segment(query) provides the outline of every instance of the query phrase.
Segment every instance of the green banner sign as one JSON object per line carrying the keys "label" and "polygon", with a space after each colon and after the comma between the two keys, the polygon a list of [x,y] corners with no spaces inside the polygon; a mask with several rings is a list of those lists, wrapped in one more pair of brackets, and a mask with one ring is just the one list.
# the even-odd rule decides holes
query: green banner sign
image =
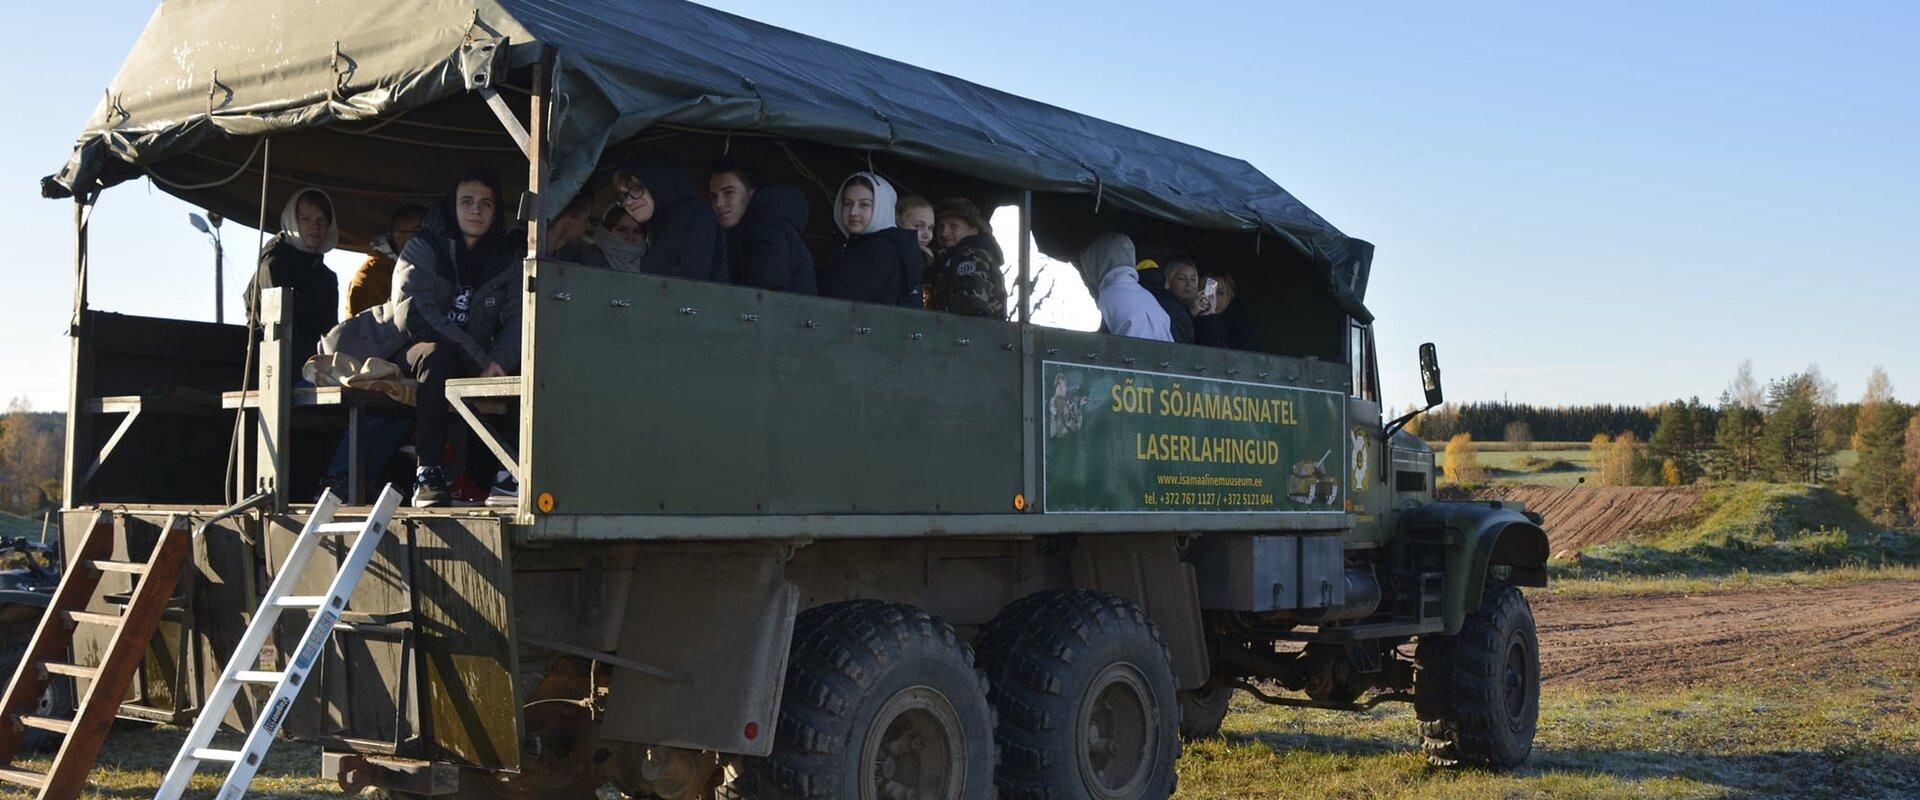
{"label": "green banner sign", "polygon": [[1254,512],[1340,511],[1345,497],[1344,397],[1338,393],[1072,364],[1043,363],[1045,510],[1050,513],[1097,512]]}

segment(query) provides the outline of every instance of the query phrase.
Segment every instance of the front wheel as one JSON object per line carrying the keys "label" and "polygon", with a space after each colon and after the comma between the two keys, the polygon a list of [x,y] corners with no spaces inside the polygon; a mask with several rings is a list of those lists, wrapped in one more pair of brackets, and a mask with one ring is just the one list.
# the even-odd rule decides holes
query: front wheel
{"label": "front wheel", "polygon": [[1498,769],[1517,767],[1529,757],[1536,729],[1539,706],[1539,649],[1534,619],[1528,602],[1517,586],[1490,582],[1480,608],[1467,618],[1459,634],[1452,636],[1428,635],[1419,638],[1416,654],[1415,706],[1423,737],[1423,749],[1429,762],[1437,766],[1477,765]]}
{"label": "front wheel", "polygon": [[716,796],[757,800],[828,798],[836,800],[987,800],[991,798],[995,763],[994,715],[987,702],[984,676],[974,667],[972,652],[949,625],[912,606],[872,600],[856,600],[809,609],[798,617],[772,754],[744,760]]}

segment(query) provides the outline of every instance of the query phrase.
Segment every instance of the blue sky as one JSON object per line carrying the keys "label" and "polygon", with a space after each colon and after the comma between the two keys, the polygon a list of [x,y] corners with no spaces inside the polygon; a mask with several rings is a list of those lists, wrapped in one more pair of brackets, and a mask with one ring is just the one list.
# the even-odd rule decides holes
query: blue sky
{"label": "blue sky", "polygon": [[[1421,340],[1439,343],[1451,398],[1634,403],[1717,393],[1744,358],[1765,378],[1819,363],[1844,397],[1858,396],[1870,368],[1884,365],[1903,398],[1920,394],[1920,6],[1907,4],[1667,3],[1550,4],[1010,2],[895,4],[726,0],[711,5],[1248,159],[1347,232],[1379,246],[1369,305],[1377,311],[1388,401],[1403,406],[1417,395],[1413,350]],[[39,409],[64,406],[71,205],[38,199],[37,178],[55,169],[153,7],[143,2],[86,2],[15,9],[19,36],[0,54],[10,123],[0,130],[0,224],[13,248],[0,327],[0,397],[28,396]],[[107,192],[95,217],[94,306],[111,311],[211,319],[213,293],[207,244],[185,222],[186,207],[140,182]],[[252,233],[230,226],[229,313],[246,276]]]}

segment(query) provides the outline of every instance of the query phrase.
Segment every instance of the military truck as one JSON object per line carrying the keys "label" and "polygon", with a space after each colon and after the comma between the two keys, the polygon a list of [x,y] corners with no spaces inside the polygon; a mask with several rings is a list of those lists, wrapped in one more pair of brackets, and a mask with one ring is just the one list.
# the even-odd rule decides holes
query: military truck
{"label": "military truck", "polygon": [[[448,384],[471,440],[519,478],[518,506],[401,510],[282,732],[324,749],[323,770],[347,788],[378,787],[396,796],[585,797],[607,784],[640,797],[1167,797],[1182,739],[1216,735],[1230,696],[1336,711],[1411,700],[1431,761],[1509,767],[1528,757],[1539,699],[1537,642],[1523,587],[1545,585],[1542,520],[1509,503],[1435,502],[1432,451],[1383,415],[1372,315],[1364,302],[1374,248],[1341,232],[1245,162],[693,4],[602,0],[395,0],[377,14],[278,0],[251,4],[162,2],[45,194],[74,201],[77,253],[64,526],[69,547],[99,519],[114,526],[119,556],[138,559],[171,514],[205,530],[122,715],[167,723],[192,719],[307,513],[318,466],[367,415],[397,412],[384,394],[300,384],[285,322],[290,290],[264,291],[260,328],[110,313],[87,303],[89,214],[106,189],[137,179],[226,218],[260,225],[302,186],[333,193],[345,247],[364,248],[396,204],[431,201],[469,163],[527,177],[507,193],[527,229],[521,374]],[[619,158],[642,149],[700,164],[725,154],[810,193],[816,259],[831,255],[830,185],[868,169],[920,194],[1020,210],[1013,319],[975,318],[584,267],[550,257],[548,217]],[[1236,351],[1049,328],[1033,323],[1035,250],[1065,259],[1097,234],[1115,231],[1234,276],[1260,350]],[[1428,403],[1442,399],[1436,353],[1420,353]],[[79,632],[73,656],[83,663],[103,645]],[[350,504],[378,477],[354,475]]]}

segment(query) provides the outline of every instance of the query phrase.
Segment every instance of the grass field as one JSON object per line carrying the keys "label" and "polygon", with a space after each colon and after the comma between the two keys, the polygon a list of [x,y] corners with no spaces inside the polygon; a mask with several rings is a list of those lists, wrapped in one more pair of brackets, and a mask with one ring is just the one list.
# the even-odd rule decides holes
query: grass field
{"label": "grass field", "polygon": [[1512,774],[1430,769],[1418,753],[1411,709],[1387,706],[1364,715],[1268,708],[1238,701],[1224,740],[1190,745],[1181,763],[1182,797],[1192,800],[1317,797],[1386,800],[1398,798],[1754,798],[1758,797],[1905,798],[1920,796],[1920,709],[1907,689],[1920,679],[1920,661],[1902,647],[1860,653],[1855,668],[1817,680],[1759,682],[1734,674],[1722,685],[1613,691],[1547,686],[1533,759]]}

